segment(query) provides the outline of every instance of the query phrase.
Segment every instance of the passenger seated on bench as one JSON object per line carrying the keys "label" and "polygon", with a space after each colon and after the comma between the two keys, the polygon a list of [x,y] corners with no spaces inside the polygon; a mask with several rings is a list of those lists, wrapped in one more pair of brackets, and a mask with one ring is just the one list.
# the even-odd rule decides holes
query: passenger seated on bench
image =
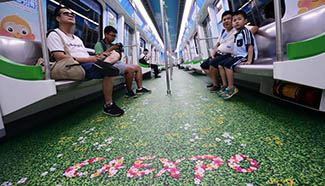
{"label": "passenger seated on bench", "polygon": [[217,93],[224,99],[228,99],[237,93],[238,93],[238,89],[234,85],[234,70],[235,66],[239,64],[246,65],[253,64],[257,58],[258,54],[257,47],[254,35],[244,26],[247,22],[247,14],[242,10],[234,12],[232,21],[233,25],[237,32],[235,35],[234,44],[234,56],[229,57],[219,62],[219,65],[218,65],[222,80],[223,84],[223,87],[228,87],[224,90],[225,91],[221,90]]}
{"label": "passenger seated on bench", "polygon": [[117,106],[112,100],[113,83],[114,77],[107,77],[99,73],[92,68],[93,63],[100,59],[100,56],[90,56],[86,50],[82,41],[80,38],[72,34],[72,30],[75,24],[75,17],[71,10],[65,7],[58,7],[55,11],[56,20],[59,26],[54,30],[57,32],[50,32],[47,38],[47,45],[51,54],[55,57],[56,61],[71,57],[64,52],[64,46],[58,34],[62,36],[72,56],[75,60],[79,62],[85,71],[85,79],[103,79],[102,83],[105,102],[104,109],[104,114],[111,116],[120,116],[125,112]]}
{"label": "passenger seated on bench", "polygon": [[[152,91],[143,87],[142,86],[142,70],[140,66],[138,65],[121,63],[123,62],[119,61],[113,64],[113,66],[119,69],[120,75],[125,77],[127,91],[125,96],[128,98],[135,98],[137,93],[138,94],[149,93]],[[117,34],[117,30],[114,27],[110,26],[106,26],[104,30],[104,39],[96,43],[95,47],[94,47],[96,54],[100,55],[104,54],[108,56],[112,50],[116,50],[120,47],[117,45],[113,45],[112,43],[115,39]],[[132,82],[134,78],[134,75],[137,85],[138,89],[136,89],[136,94],[134,93],[132,89]]]}
{"label": "passenger seated on bench", "polygon": [[162,77],[157,74],[159,74],[158,65],[156,64],[150,64],[146,62],[150,59],[150,56],[147,56],[148,52],[148,49],[144,49],[143,53],[140,56],[139,63],[146,65],[149,65],[154,71],[155,78],[159,78]]}
{"label": "passenger seated on bench", "polygon": [[[218,70],[218,65],[219,61],[231,56],[233,53],[234,44],[233,42],[236,31],[233,27],[232,24],[232,14],[234,14],[230,11],[225,11],[222,15],[222,21],[224,29],[222,30],[217,43],[216,44],[212,53],[211,57],[201,64],[201,67],[205,72],[211,79],[213,83],[210,87],[210,91],[212,92],[216,92],[220,90],[221,89],[225,89],[225,87],[219,86],[218,79],[219,75]],[[245,26],[248,28],[254,33],[258,32],[258,27],[256,26]]]}

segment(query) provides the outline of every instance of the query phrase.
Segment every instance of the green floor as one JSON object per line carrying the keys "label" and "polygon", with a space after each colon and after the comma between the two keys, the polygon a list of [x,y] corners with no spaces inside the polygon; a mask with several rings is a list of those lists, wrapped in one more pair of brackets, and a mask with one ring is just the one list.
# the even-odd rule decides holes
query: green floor
{"label": "green floor", "polygon": [[[152,89],[153,93],[134,99],[123,99],[124,90],[114,92],[114,100],[127,111],[123,117],[112,118],[102,115],[102,98],[81,107],[74,112],[36,128],[31,132],[15,137],[0,143],[0,184],[6,185],[22,183],[22,185],[136,185],[228,185],[254,186],[259,185],[324,185],[325,147],[325,119],[324,115],[281,102],[261,95],[257,92],[241,88],[238,94],[228,101],[224,101],[215,94],[210,93],[205,87],[206,77],[182,71],[175,70],[171,86],[172,96],[166,96],[165,78],[153,79],[144,81],[145,87]],[[243,161],[238,160],[244,157]]]}

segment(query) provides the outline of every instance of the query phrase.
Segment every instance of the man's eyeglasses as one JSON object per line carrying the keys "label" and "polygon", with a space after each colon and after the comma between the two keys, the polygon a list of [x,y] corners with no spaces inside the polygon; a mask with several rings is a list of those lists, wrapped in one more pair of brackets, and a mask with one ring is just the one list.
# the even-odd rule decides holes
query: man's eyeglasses
{"label": "man's eyeglasses", "polygon": [[112,37],[116,37],[116,34],[107,34],[110,35]]}
{"label": "man's eyeglasses", "polygon": [[72,12],[62,12],[58,15],[62,14],[66,16],[70,16],[74,17],[76,15]]}

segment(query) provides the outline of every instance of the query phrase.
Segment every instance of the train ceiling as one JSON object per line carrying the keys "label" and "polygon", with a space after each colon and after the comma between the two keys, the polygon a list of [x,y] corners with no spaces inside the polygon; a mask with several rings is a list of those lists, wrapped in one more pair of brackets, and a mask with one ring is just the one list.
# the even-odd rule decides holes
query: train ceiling
{"label": "train ceiling", "polygon": [[[174,50],[176,47],[178,37],[183,14],[185,5],[185,0],[165,0],[166,8],[166,16],[168,20],[168,24],[171,42],[171,48]],[[163,34],[161,16],[160,0],[141,0],[150,17],[156,28],[161,38],[163,39]]]}

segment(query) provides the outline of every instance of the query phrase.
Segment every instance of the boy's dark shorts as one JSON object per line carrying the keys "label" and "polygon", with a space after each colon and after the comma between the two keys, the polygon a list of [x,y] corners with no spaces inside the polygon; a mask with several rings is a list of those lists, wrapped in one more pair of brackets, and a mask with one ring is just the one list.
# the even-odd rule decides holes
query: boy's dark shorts
{"label": "boy's dark shorts", "polygon": [[220,65],[229,69],[233,70],[235,66],[236,66],[242,62],[248,61],[247,60],[247,58],[243,57],[229,57],[219,62],[219,66]]}
{"label": "boy's dark shorts", "polygon": [[85,71],[85,80],[98,79],[103,79],[105,76],[100,73],[93,68],[92,67],[93,63],[89,62],[91,63],[80,63],[83,68]]}
{"label": "boy's dark shorts", "polygon": [[209,70],[210,62],[211,57],[210,57],[204,61],[200,66],[203,70]]}
{"label": "boy's dark shorts", "polygon": [[212,58],[210,62],[210,66],[211,65],[216,68],[218,68],[219,62],[226,59],[227,58],[231,57],[231,55],[229,54],[222,55],[220,54],[216,54],[215,58]]}

